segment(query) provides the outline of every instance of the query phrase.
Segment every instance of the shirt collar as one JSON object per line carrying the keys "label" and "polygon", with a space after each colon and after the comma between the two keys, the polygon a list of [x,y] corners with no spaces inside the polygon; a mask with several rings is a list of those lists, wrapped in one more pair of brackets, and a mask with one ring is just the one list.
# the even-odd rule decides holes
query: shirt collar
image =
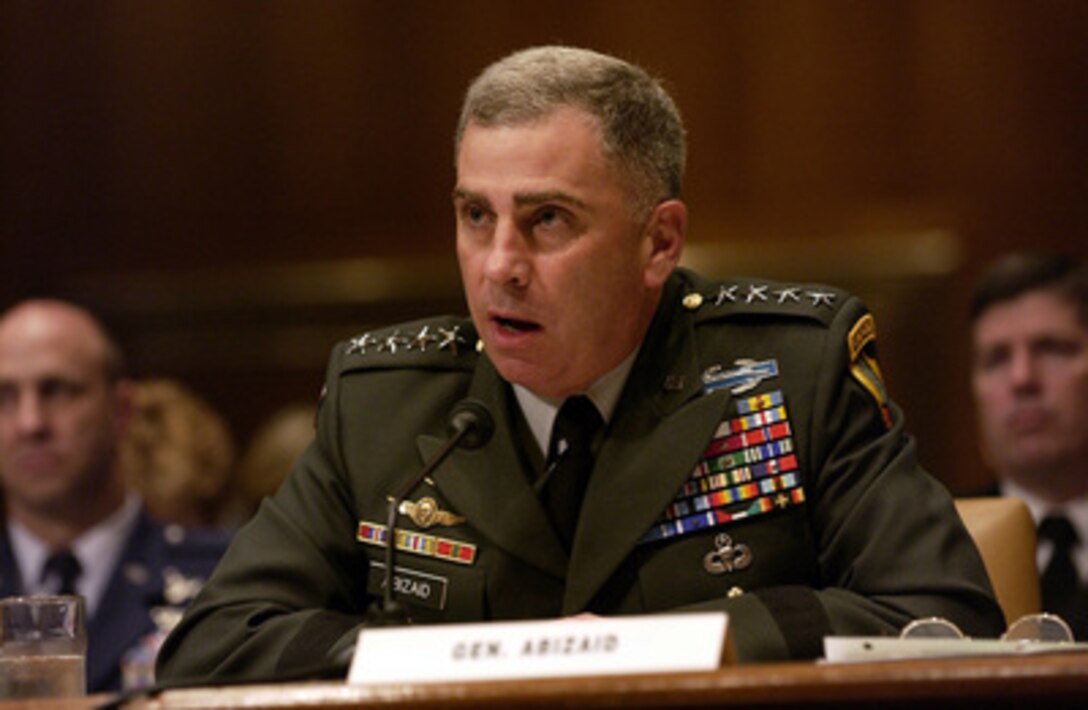
{"label": "shirt collar", "polygon": [[[563,399],[545,398],[538,395],[523,386],[514,383],[513,387],[519,406],[542,453],[546,452],[555,418]],[[610,421],[638,352],[637,347],[623,362],[592,384],[584,394],[594,403],[606,424]]]}
{"label": "shirt collar", "polygon": [[[85,599],[87,617],[92,617],[119,560],[127,540],[138,519],[141,503],[139,496],[130,492],[121,507],[104,520],[85,532],[72,543],[71,550],[80,563],[82,571],[76,585],[77,590]],[[41,577],[46,560],[53,550],[43,541],[18,522],[9,519],[7,526],[13,552],[23,584],[23,592],[27,594],[40,594],[49,591],[42,586]]]}
{"label": "shirt collar", "polygon": [[[1074,550],[1074,561],[1082,580],[1088,580],[1088,498],[1081,498],[1058,505],[1046,501],[1025,488],[1010,480],[1006,479],[999,482],[999,488],[1003,495],[1019,498],[1026,504],[1036,525],[1049,515],[1065,515],[1079,535],[1080,543]],[[1037,560],[1040,572],[1045,569],[1050,560],[1051,548],[1049,542],[1043,541],[1037,547]]]}

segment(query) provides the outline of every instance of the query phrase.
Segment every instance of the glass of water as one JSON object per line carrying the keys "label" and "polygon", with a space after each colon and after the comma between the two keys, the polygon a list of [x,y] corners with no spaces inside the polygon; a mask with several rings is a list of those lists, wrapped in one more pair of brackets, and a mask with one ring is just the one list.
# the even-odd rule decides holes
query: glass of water
{"label": "glass of water", "polygon": [[0,698],[35,698],[85,695],[85,674],[86,638],[83,599],[77,596],[26,596],[0,599]]}

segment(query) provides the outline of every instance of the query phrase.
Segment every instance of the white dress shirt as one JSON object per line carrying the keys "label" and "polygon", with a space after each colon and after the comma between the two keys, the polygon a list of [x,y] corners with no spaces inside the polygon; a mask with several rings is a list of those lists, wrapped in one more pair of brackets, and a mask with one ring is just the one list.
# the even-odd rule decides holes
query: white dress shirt
{"label": "white dress shirt", "polygon": [[[518,403],[542,454],[546,455],[551,436],[552,428],[559,409],[564,400],[540,397],[523,386],[514,384],[513,387]],[[615,368],[600,378],[584,393],[596,406],[605,424],[609,423],[638,352],[637,349]]]}
{"label": "white dress shirt", "polygon": [[[121,507],[114,513],[76,539],[70,549],[80,563],[82,570],[76,584],[76,592],[84,597],[87,618],[92,618],[100,603],[132,530],[138,520],[141,503],[139,496],[130,493]],[[41,578],[46,561],[54,550],[19,523],[9,520],[7,526],[13,554],[22,580],[24,593],[30,595],[56,593]]]}
{"label": "white dress shirt", "polygon": [[[1078,535],[1080,543],[1073,549],[1073,559],[1083,584],[1088,578],[1088,499],[1079,499],[1059,506],[1045,501],[1012,481],[1005,480],[998,484],[1003,495],[1019,498],[1025,502],[1037,527],[1044,518],[1050,515],[1063,515],[1070,521]],[[1048,540],[1040,540],[1037,549],[1037,559],[1040,575],[1050,560],[1053,545]]]}

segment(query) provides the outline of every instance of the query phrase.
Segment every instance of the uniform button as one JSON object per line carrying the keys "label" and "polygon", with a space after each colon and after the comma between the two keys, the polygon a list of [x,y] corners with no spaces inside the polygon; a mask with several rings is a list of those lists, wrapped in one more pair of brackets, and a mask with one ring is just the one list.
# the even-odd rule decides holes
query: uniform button
{"label": "uniform button", "polygon": [[185,531],[182,526],[175,524],[170,524],[164,528],[164,537],[167,543],[173,545],[178,545],[182,543],[185,537]]}
{"label": "uniform button", "polygon": [[734,586],[727,592],[727,597],[731,599],[738,598],[744,594],[744,590],[738,586]]}
{"label": "uniform button", "polygon": [[693,311],[698,309],[703,303],[703,296],[698,293],[690,293],[683,298],[683,306],[688,310]]}

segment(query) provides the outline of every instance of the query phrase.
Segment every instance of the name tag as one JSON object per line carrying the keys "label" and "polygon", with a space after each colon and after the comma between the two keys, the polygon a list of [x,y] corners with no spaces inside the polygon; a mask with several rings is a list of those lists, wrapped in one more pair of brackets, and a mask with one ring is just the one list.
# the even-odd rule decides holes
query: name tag
{"label": "name tag", "polygon": [[725,612],[491,623],[459,624],[362,629],[347,681],[353,684],[456,682],[555,677],[714,670],[730,656],[727,638],[727,617]]}
{"label": "name tag", "polygon": [[[449,583],[447,578],[395,565],[393,579],[393,591],[396,598],[412,602],[428,608],[443,610],[446,606]],[[370,594],[377,596],[383,595],[382,584],[385,578],[386,565],[382,562],[372,561],[367,587]]]}

